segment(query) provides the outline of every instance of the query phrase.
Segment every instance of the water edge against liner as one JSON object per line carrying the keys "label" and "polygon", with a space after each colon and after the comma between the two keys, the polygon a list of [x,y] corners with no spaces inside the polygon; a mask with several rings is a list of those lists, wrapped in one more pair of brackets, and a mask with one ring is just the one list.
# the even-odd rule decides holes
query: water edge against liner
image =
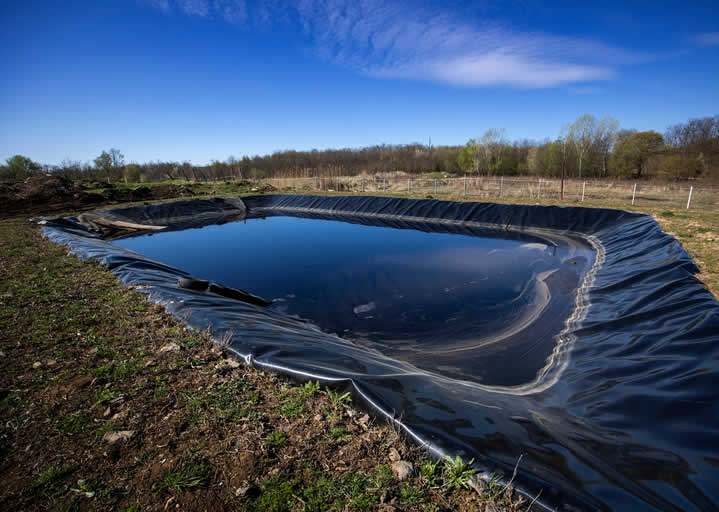
{"label": "water edge against liner", "polygon": [[490,386],[517,386],[533,380],[554,351],[558,336],[572,310],[575,290],[594,261],[594,252],[584,241],[576,237],[465,226],[458,226],[449,232],[444,225],[427,222],[422,224],[395,222],[391,225],[359,223],[351,217],[310,218],[266,212],[264,216],[191,230],[154,233],[119,239],[114,243],[199,277],[253,292],[273,302],[272,309],[310,321],[322,330],[433,372]]}

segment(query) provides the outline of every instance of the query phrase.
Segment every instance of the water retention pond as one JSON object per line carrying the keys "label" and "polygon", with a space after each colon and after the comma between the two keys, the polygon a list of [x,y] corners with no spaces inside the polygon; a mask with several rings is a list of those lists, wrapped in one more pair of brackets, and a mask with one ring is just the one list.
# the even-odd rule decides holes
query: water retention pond
{"label": "water retention pond", "polygon": [[[131,284],[192,326],[230,340],[230,350],[247,362],[302,379],[316,379],[349,389],[376,415],[395,419],[409,435],[435,453],[474,458],[484,475],[501,471],[508,479],[521,455],[515,484],[531,498],[541,492],[538,505],[560,509],[633,510],[706,510],[719,508],[719,392],[719,305],[694,276],[697,267],[674,239],[662,232],[651,217],[612,210],[506,205],[363,197],[260,196],[179,202],[104,211],[47,221],[46,235],[82,256],[103,261],[125,284]],[[190,277],[246,291],[268,301],[265,307],[212,292],[216,289],[178,287],[178,279]]]}

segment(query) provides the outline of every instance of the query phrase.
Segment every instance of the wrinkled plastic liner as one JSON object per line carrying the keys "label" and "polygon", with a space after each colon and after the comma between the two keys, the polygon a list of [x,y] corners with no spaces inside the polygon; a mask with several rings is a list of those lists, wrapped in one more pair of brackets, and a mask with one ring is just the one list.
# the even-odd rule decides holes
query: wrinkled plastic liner
{"label": "wrinkled plastic liner", "polygon": [[[514,485],[544,508],[616,510],[713,510],[719,508],[719,402],[718,398],[719,304],[693,275],[699,271],[675,239],[663,233],[652,217],[615,210],[474,203],[371,197],[334,197],[278,195],[178,202],[95,212],[91,215],[46,221],[45,233],[52,241],[70,246],[73,253],[105,263],[125,285],[132,285],[197,330],[210,328],[215,338],[230,336],[230,350],[246,362],[303,379],[317,379],[349,388],[376,414],[394,419],[415,441],[425,444],[435,455],[460,455],[465,460],[474,459],[484,478],[495,472],[510,478],[521,456]],[[176,281],[187,273],[113,244],[110,240],[151,230],[180,230],[239,220],[247,216],[284,215],[341,218],[346,221],[425,230],[427,225],[450,232],[488,228],[542,235],[581,237],[597,254],[577,289],[572,314],[567,317],[548,365],[531,382],[513,387],[488,386],[427,371],[323,332],[308,322],[279,312],[201,291],[179,288]]]}

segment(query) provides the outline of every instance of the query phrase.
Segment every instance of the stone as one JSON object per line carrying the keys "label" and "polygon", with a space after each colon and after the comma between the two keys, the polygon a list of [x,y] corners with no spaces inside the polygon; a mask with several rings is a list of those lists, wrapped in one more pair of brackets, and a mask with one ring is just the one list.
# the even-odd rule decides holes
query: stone
{"label": "stone", "polygon": [[178,344],[174,343],[170,343],[161,347],[158,352],[159,353],[178,352],[182,350],[180,346]]}
{"label": "stone", "polygon": [[402,481],[406,480],[412,476],[414,471],[414,467],[412,463],[403,460],[392,462],[391,469],[393,473],[396,477],[398,481]]}
{"label": "stone", "polygon": [[395,462],[401,460],[401,456],[396,448],[392,447],[389,452],[389,457],[390,461]]}
{"label": "stone", "polygon": [[128,430],[126,431],[107,432],[103,437],[103,441],[107,442],[112,445],[114,444],[127,442],[133,438],[135,434],[135,431]]}
{"label": "stone", "polygon": [[34,370],[35,369],[38,369],[42,367],[42,363],[38,361],[39,362],[34,362],[32,366]]}
{"label": "stone", "polygon": [[240,367],[241,363],[234,359],[228,358],[219,362],[216,367],[217,371],[221,373],[229,372]]}

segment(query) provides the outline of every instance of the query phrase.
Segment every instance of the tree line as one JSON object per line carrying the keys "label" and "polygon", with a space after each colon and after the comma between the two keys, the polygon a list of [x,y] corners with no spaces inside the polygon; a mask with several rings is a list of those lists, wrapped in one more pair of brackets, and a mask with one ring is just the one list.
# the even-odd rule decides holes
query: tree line
{"label": "tree line", "polygon": [[129,182],[173,180],[177,179],[205,181],[275,177],[324,177],[362,175],[387,175],[398,172],[447,176],[478,175],[516,176],[523,175],[587,179],[600,178],[630,178],[699,179],[719,181],[719,116],[701,118],[671,126],[663,133],[621,128],[618,121],[608,116],[600,119],[586,113],[563,127],[558,137],[538,142],[526,140],[508,141],[503,129],[489,129],[479,137],[471,139],[463,146],[434,146],[430,144],[378,145],[360,148],[301,151],[287,150],[261,156],[228,157],[225,161],[214,160],[208,165],[194,165],[189,162],[160,161],[128,164],[120,150],[113,148],[103,152],[91,163],[66,160],[58,165],[40,165],[24,155],[12,156],[0,170],[0,178],[20,180],[37,173],[54,173],[71,178]]}

